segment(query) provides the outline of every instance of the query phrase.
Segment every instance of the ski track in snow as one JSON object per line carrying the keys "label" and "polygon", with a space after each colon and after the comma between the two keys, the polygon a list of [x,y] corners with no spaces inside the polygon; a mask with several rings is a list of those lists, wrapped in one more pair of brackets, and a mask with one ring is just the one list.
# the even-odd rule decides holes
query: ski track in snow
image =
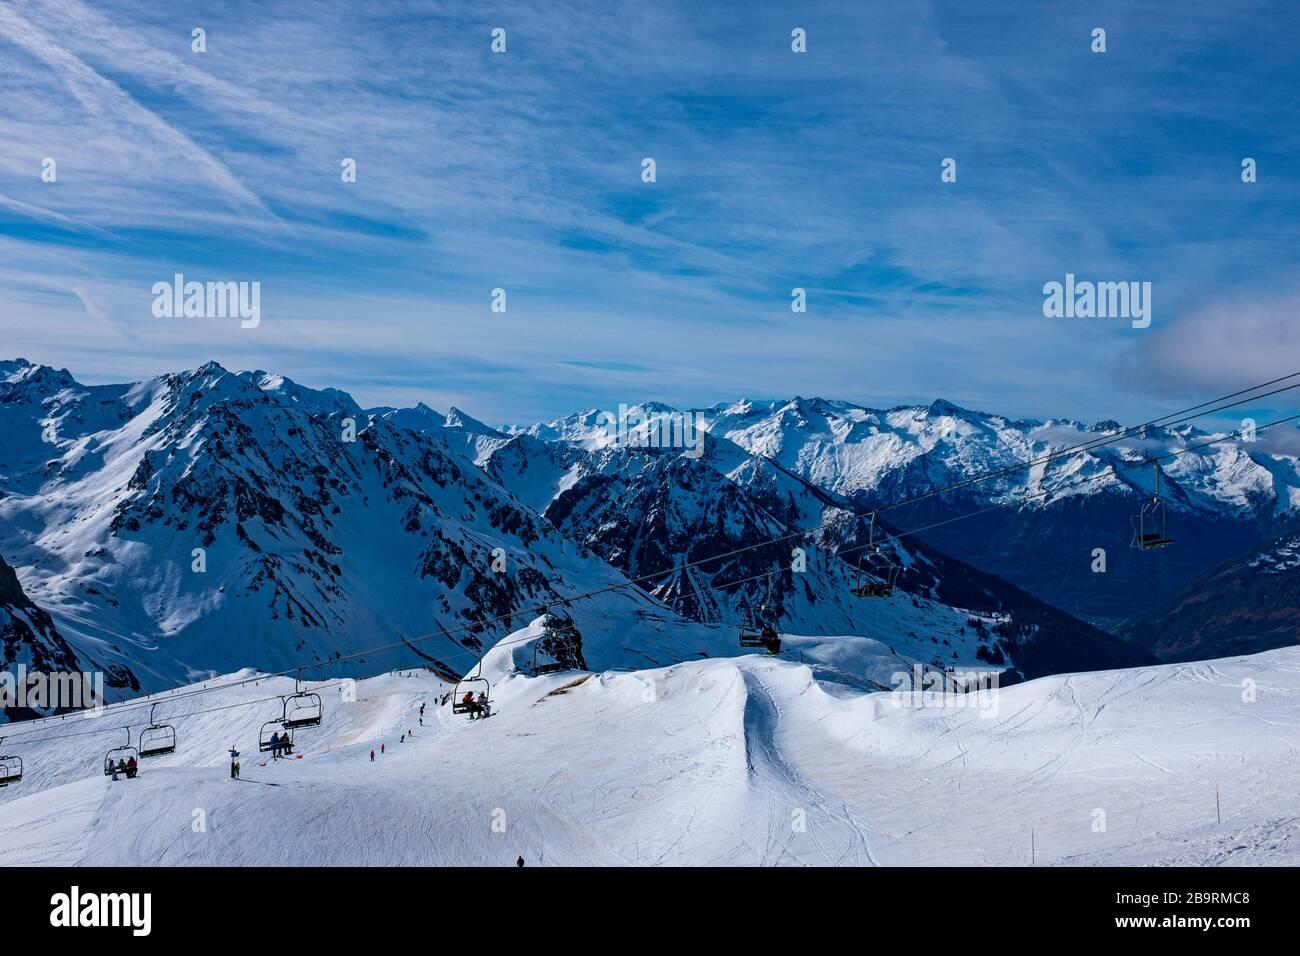
{"label": "ski track in snow", "polygon": [[[1297,817],[1300,649],[1199,664],[1049,677],[998,692],[996,709],[920,707],[819,682],[807,666],[759,656],[693,661],[655,670],[530,678],[510,673],[504,649],[484,658],[496,706],[490,719],[470,722],[435,703],[449,687],[424,671],[388,674],[357,682],[355,702],[325,686],[323,725],[296,735],[301,759],[274,761],[256,753],[256,731],[294,682],[273,678],[200,697],[204,709],[243,702],[248,705],[175,718],[180,743],[176,754],[143,762],[139,778],[112,782],[98,771],[105,751],[118,743],[126,719],[139,731],[148,710],[51,721],[42,736],[6,740],[28,763],[25,780],[0,792],[0,865],[511,865],[521,854],[529,865],[902,865],[1028,863],[1031,827],[1040,864],[1300,864]],[[243,779],[231,781],[225,751],[233,743],[242,751]],[[199,708],[161,695],[159,717]],[[1245,678],[1257,681],[1257,699],[1242,701]],[[1220,788],[1223,822],[1215,821],[1215,784]]]}

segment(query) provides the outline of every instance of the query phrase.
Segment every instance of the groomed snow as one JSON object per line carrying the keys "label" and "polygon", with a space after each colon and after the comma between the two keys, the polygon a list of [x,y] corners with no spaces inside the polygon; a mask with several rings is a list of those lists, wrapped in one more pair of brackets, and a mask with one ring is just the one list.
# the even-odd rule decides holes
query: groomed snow
{"label": "groomed snow", "polygon": [[[527,677],[510,673],[510,653],[498,648],[483,665],[494,682],[495,716],[471,723],[435,702],[446,686],[425,672],[401,672],[359,681],[351,703],[338,685],[321,686],[325,723],[297,735],[302,759],[267,761],[256,753],[255,736],[293,682],[275,678],[194,698],[163,694],[159,714],[204,711],[175,721],[181,742],[175,755],[145,762],[137,780],[112,782],[99,772],[104,752],[118,740],[108,728],[147,723],[147,709],[50,722],[46,742],[11,736],[2,749],[24,755],[28,777],[0,793],[0,865],[512,865],[521,854],[529,865],[776,864],[814,865],[1019,864],[1030,863],[1031,831],[1040,864],[1300,864],[1295,795],[1300,791],[1300,650],[1286,649],[1244,658],[1047,678],[1003,690],[981,707],[910,706],[886,693],[862,693],[819,681],[806,665],[755,656],[684,663],[655,670]],[[229,780],[226,748],[233,743],[243,752],[243,780]],[[1215,784],[1221,788],[1222,824],[1215,820]]]}

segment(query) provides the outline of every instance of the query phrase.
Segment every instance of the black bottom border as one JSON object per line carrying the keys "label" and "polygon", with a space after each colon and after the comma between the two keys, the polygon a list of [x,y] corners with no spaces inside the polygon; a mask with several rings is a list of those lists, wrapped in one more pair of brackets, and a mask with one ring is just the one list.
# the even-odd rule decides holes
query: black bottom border
{"label": "black bottom border", "polygon": [[[1070,940],[1107,936],[1203,937],[1221,944],[1256,930],[1286,930],[1294,917],[1295,868],[944,868],[759,870],[674,868],[630,870],[531,868],[314,868],[6,869],[2,895],[10,932],[18,937],[78,934],[140,943],[188,941],[207,928],[240,936],[255,926],[259,944],[285,941],[367,945],[404,938],[429,921],[481,917],[484,909],[504,908],[500,928],[626,921],[628,930],[687,918],[693,926],[732,940],[738,929],[762,932],[773,922],[834,926],[842,932],[951,944],[1040,932],[1067,933]],[[119,926],[71,926],[117,910]],[[148,894],[148,935],[138,934],[144,920],[144,896],[124,898],[115,894]]]}

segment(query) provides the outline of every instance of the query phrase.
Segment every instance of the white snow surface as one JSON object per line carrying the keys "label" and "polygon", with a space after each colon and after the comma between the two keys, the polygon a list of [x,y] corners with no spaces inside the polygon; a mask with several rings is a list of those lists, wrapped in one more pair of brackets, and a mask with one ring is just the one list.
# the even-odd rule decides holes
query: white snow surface
{"label": "white snow surface", "polygon": [[[1027,864],[1034,844],[1036,864],[1300,864],[1296,794],[1300,789],[1300,649],[1209,662],[1052,677],[1001,690],[981,707],[910,706],[887,693],[863,693],[821,681],[804,663],[755,656],[694,661],[652,670],[527,677],[510,669],[526,644],[502,644],[484,658],[496,711],[488,721],[468,721],[436,702],[449,687],[424,671],[396,672],[358,681],[351,702],[339,684],[315,685],[324,702],[324,723],[296,735],[302,759],[266,760],[256,753],[256,734],[294,683],[275,677],[188,698],[186,688],[156,697],[159,719],[174,713],[180,743],[176,754],[144,762],[138,779],[113,782],[99,773],[104,752],[148,720],[147,707],[46,722],[40,735],[10,737],[2,746],[25,757],[27,777],[0,792],[0,865],[512,865],[519,855],[530,865],[886,865]],[[242,780],[229,779],[227,749],[242,750]],[[257,676],[243,672],[209,681],[208,688]],[[1223,820],[1216,824],[1216,784]]]}

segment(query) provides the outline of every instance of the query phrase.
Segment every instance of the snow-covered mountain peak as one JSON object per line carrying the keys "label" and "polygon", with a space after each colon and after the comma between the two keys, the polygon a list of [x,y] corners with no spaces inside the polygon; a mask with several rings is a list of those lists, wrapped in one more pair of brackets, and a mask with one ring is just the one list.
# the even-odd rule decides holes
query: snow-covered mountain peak
{"label": "snow-covered mountain peak", "polygon": [[81,387],[67,370],[31,363],[22,358],[0,363],[0,400],[11,402],[22,402],[39,403],[69,389],[77,389]]}
{"label": "snow-covered mountain peak", "polygon": [[498,437],[506,437],[500,432],[494,428],[469,415],[453,405],[445,417],[444,426],[449,429],[460,429],[477,434]]}
{"label": "snow-covered mountain peak", "polygon": [[312,411],[328,414],[339,413],[350,416],[363,415],[362,409],[347,392],[334,388],[315,389],[303,386],[283,375],[257,370],[238,373],[237,377],[252,385],[264,394],[278,401],[297,404]]}

